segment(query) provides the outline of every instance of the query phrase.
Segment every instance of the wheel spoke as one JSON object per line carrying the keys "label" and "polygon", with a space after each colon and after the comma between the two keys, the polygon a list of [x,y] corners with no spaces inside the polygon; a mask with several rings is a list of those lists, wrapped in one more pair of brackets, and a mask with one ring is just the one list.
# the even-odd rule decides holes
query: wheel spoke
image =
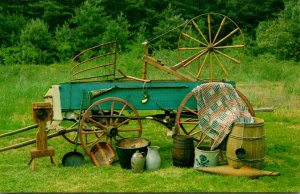
{"label": "wheel spoke", "polygon": [[198,116],[198,113],[186,106],[184,106],[184,110],[185,109],[190,112],[193,113],[193,114]]}
{"label": "wheel spoke", "polygon": [[204,140],[206,137],[206,135],[204,134],[202,135],[201,136],[201,137],[197,145],[195,146],[197,147],[201,144],[202,144]]}
{"label": "wheel spoke", "polygon": [[131,120],[129,119],[127,119],[117,125],[117,129],[118,128],[126,123],[127,123]]}
{"label": "wheel spoke", "polygon": [[188,135],[193,136],[197,134],[201,133],[201,132],[200,128],[199,130],[194,132],[195,133],[191,133]]}
{"label": "wheel spoke", "polygon": [[180,124],[199,124],[199,121],[181,121]]}
{"label": "wheel spoke", "polygon": [[241,64],[239,63],[241,62],[236,59],[220,51],[216,50],[215,51],[220,54],[229,59],[238,64]]}
{"label": "wheel spoke", "polygon": [[217,55],[214,53],[213,53],[216,59],[224,73],[226,77],[228,77],[228,73],[225,68],[223,64],[221,62]]}
{"label": "wheel spoke", "polygon": [[209,53],[210,59],[210,80],[213,80],[213,64],[212,57],[212,53],[211,52]]}
{"label": "wheel spoke", "polygon": [[170,68],[173,70],[175,70],[175,71],[183,66],[187,66],[186,64],[188,63],[189,64],[195,60],[200,57],[208,51],[209,50],[205,49],[201,51],[190,57],[185,60],[184,60]]}
{"label": "wheel spoke", "polygon": [[188,135],[190,135],[198,126],[199,125],[195,125],[189,132]]}
{"label": "wheel spoke", "polygon": [[95,134],[102,133],[105,131],[103,130],[92,130],[92,129],[88,131],[85,130],[80,133],[84,134]]}
{"label": "wheel spoke", "polygon": [[243,48],[246,46],[244,45],[229,45],[227,46],[217,46],[213,48],[218,49],[234,48]]}
{"label": "wheel spoke", "polygon": [[188,34],[182,32],[181,34],[186,37],[202,45],[207,46],[208,46],[208,45],[197,39],[193,37]]}
{"label": "wheel spoke", "polygon": [[204,49],[207,47],[191,47],[187,48],[183,47],[184,48],[178,48],[179,51],[194,50],[197,50]]}
{"label": "wheel spoke", "polygon": [[216,46],[225,40],[239,30],[239,28],[236,28],[227,35],[223,38],[213,45],[214,46]]}
{"label": "wheel spoke", "polygon": [[225,23],[226,17],[224,17],[220,25],[216,34],[212,43],[213,44],[214,44],[222,28]]}
{"label": "wheel spoke", "polygon": [[94,145],[103,138],[107,136],[106,134],[102,134],[101,136],[96,139],[92,141],[85,145],[87,146],[84,147],[92,147]]}
{"label": "wheel spoke", "polygon": [[185,134],[189,134],[188,133],[187,131],[183,125],[183,123],[182,125],[179,121],[178,125],[179,123],[180,127]]}
{"label": "wheel spoke", "polygon": [[[124,104],[122,108],[119,113],[119,115],[120,117],[121,116],[127,106],[127,104]],[[117,118],[116,118],[115,122],[114,120],[114,125],[116,125],[119,119],[119,117]]]}
{"label": "wheel spoke", "polygon": [[207,58],[209,54],[208,51],[205,56],[204,60],[198,72],[197,77],[198,79],[200,77],[201,73],[206,62]]}
{"label": "wheel spoke", "polygon": [[132,132],[139,131],[139,129],[119,129],[118,132]]}
{"label": "wheel spoke", "polygon": [[104,128],[107,129],[108,127],[99,122],[96,121],[90,117],[88,117],[84,118],[98,125],[99,126]]}
{"label": "wheel spoke", "polygon": [[123,138],[121,139],[126,138],[122,136],[118,134],[117,134],[117,136]]}
{"label": "wheel spoke", "polygon": [[66,129],[71,129],[79,123],[79,121],[77,121],[69,127]]}
{"label": "wheel spoke", "polygon": [[[110,114],[112,117],[114,109],[114,105],[115,101],[112,101],[111,103],[111,107]],[[111,116],[109,124],[111,125],[113,122],[112,123],[113,120]]]}
{"label": "wheel spoke", "polygon": [[206,42],[208,44],[209,44],[206,38],[202,32],[197,24],[193,19],[192,22],[194,26],[198,31],[199,33]]}
{"label": "wheel spoke", "polygon": [[202,52],[189,61],[182,66],[185,67],[189,65],[195,60],[199,58],[205,54],[207,51],[208,53],[207,49],[204,49]]}
{"label": "wheel spoke", "polygon": [[[104,114],[100,106],[100,104],[97,105],[100,115],[101,113],[101,116],[104,116]],[[106,118],[105,120],[106,126],[109,126],[109,124]]]}
{"label": "wheel spoke", "polygon": [[211,22],[210,18],[210,14],[208,14],[207,19],[208,23],[208,27],[209,39],[209,44],[211,44],[212,43],[211,38],[211,23],[209,22]]}

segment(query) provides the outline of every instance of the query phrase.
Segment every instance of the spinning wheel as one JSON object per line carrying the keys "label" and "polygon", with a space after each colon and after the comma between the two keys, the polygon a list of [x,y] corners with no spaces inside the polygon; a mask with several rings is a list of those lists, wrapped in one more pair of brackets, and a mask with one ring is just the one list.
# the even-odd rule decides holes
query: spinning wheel
{"label": "spinning wheel", "polygon": [[192,76],[199,80],[202,75],[209,77],[209,81],[215,79],[215,76],[223,76],[228,77],[229,75],[226,67],[227,67],[233,64],[241,64],[240,60],[234,50],[244,48],[243,38],[241,30],[236,23],[225,15],[214,13],[206,13],[208,14],[203,14],[196,17],[187,22],[180,34],[178,44],[178,51],[181,62],[170,68],[175,71],[183,67],[187,69],[190,72],[194,72]]}

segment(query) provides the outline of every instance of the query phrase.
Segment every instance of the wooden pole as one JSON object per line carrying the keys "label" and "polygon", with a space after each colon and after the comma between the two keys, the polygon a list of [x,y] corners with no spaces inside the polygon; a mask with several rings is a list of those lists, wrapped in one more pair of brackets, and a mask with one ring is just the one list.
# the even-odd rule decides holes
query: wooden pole
{"label": "wooden pole", "polygon": [[5,133],[0,135],[0,138],[8,136],[19,133],[29,130],[35,128],[39,127],[38,126],[37,124],[33,124],[33,125],[28,126],[17,130]]}
{"label": "wooden pole", "polygon": [[[147,63],[144,59],[144,63],[142,71],[142,79],[145,80],[146,80],[147,75],[146,77],[147,71]],[[146,40],[143,44],[145,45],[145,52],[144,50],[145,54],[143,55],[148,56],[148,43]]]}

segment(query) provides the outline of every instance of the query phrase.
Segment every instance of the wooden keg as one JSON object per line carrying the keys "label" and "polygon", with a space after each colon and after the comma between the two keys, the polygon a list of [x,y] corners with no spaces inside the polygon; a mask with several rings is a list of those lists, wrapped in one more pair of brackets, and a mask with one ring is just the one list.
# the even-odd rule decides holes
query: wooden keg
{"label": "wooden keg", "polygon": [[265,139],[264,124],[264,120],[259,118],[254,118],[254,123],[235,123],[230,134],[229,135],[226,147],[226,153],[228,164],[236,168],[241,168],[242,166],[246,166],[259,169],[262,169],[263,164],[265,155]]}
{"label": "wooden keg", "polygon": [[190,136],[182,135],[176,135],[173,140],[172,153],[173,164],[174,166],[183,167],[192,167],[194,163],[194,145],[193,140]]}

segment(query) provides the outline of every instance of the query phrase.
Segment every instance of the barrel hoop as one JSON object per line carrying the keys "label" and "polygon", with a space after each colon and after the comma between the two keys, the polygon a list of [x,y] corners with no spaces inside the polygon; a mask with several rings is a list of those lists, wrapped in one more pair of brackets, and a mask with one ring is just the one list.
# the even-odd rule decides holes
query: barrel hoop
{"label": "barrel hoop", "polygon": [[243,137],[231,135],[228,137],[231,138],[241,140],[249,140],[250,141],[264,139],[265,137],[265,135],[258,137]]}
{"label": "barrel hoop", "polygon": [[228,156],[226,157],[234,161],[247,162],[253,163],[257,162],[261,162],[264,161],[265,158],[263,157],[264,158],[254,159],[241,159],[235,158]]}

